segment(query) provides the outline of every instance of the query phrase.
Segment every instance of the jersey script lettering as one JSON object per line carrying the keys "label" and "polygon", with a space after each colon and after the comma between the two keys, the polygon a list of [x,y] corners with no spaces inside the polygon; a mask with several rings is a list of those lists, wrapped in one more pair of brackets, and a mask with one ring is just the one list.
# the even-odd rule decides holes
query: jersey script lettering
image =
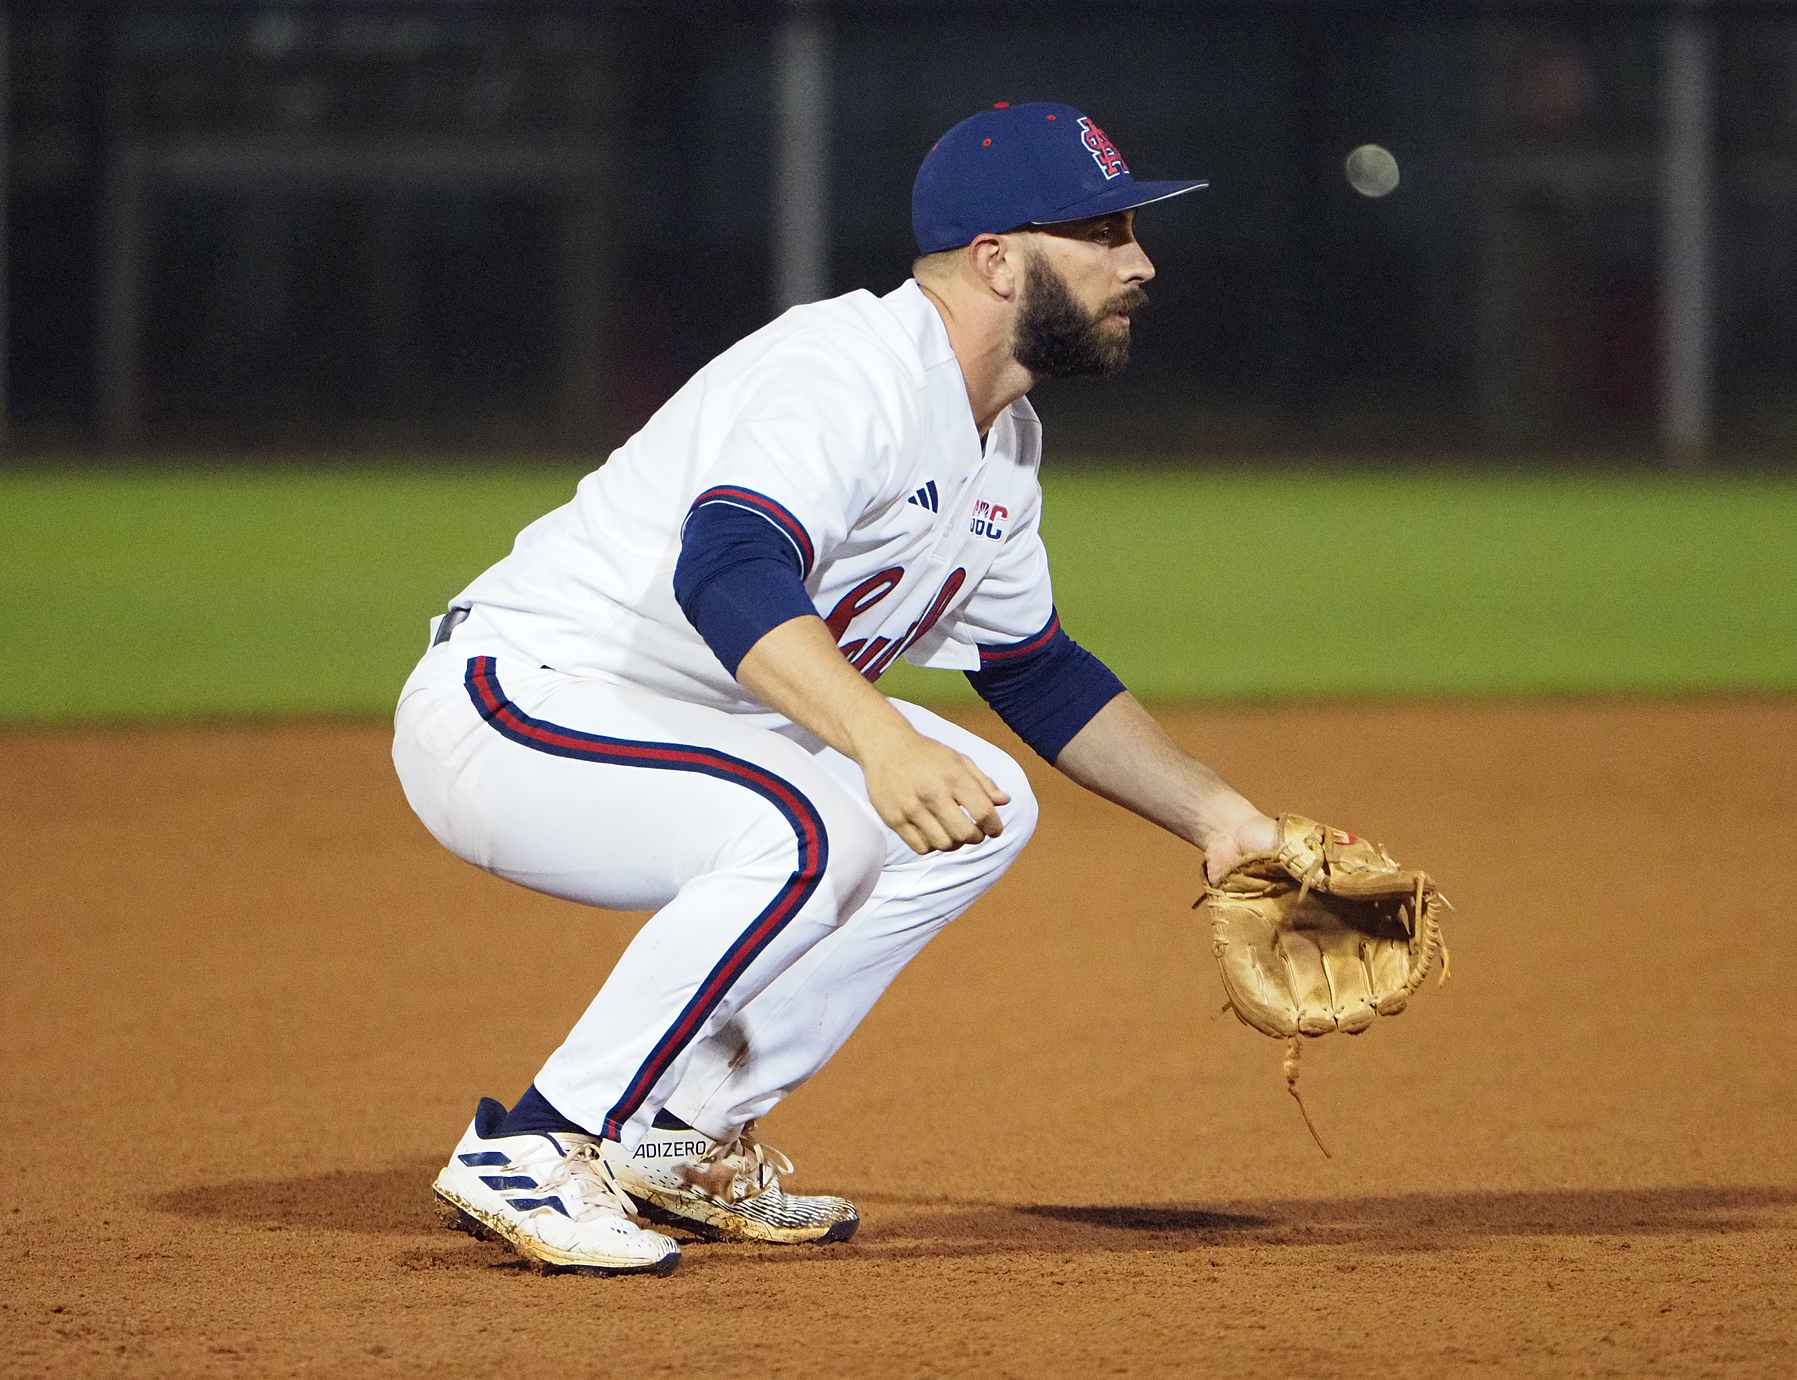
{"label": "jersey script lettering", "polygon": [[[966,581],[966,569],[957,567],[946,579],[922,617],[911,624],[900,638],[857,639],[840,646],[843,654],[869,681],[876,681],[904,651],[933,628]],[[840,637],[855,616],[870,609],[894,589],[902,579],[904,571],[894,568],[882,572],[859,585],[840,600],[826,621],[834,636]]]}

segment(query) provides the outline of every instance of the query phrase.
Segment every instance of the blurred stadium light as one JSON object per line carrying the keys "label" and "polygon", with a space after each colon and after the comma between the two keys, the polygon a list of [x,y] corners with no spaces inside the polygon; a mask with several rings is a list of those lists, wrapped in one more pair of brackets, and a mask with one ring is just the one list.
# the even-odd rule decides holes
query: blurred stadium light
{"label": "blurred stadium light", "polygon": [[773,85],[777,113],[771,244],[774,260],[771,306],[776,314],[794,305],[823,299],[829,295],[829,138],[831,119],[831,57],[828,21],[816,0],[789,0],[775,36]]}
{"label": "blurred stadium light", "polygon": [[[793,301],[897,283],[909,268],[909,180],[930,139],[991,100],[1064,99],[1091,109],[1145,175],[1210,174],[1212,191],[1144,217],[1144,239],[1162,271],[1131,372],[1118,382],[1043,390],[1059,450],[1173,455],[1378,449],[1788,454],[1797,426],[1797,19],[1790,4],[1371,0],[1155,0],[801,0],[500,3],[496,0],[0,0],[7,27],[2,407],[21,448],[334,447],[603,450],[712,354]],[[1342,181],[1342,155],[1367,140],[1390,146],[1404,168],[1399,192],[1369,203]]]}

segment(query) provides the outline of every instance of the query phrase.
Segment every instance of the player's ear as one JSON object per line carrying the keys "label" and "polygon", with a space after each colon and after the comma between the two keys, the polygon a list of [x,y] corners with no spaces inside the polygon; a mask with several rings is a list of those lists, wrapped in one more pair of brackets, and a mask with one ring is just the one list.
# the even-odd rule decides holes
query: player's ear
{"label": "player's ear", "polygon": [[1021,244],[1009,235],[986,234],[978,237],[966,248],[967,265],[975,278],[987,291],[1006,301],[1012,300],[1021,288],[1022,282]]}

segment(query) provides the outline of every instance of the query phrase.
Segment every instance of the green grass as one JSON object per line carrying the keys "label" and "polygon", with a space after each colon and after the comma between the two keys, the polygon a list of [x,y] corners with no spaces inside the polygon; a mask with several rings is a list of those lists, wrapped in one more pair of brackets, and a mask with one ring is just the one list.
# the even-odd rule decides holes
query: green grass
{"label": "green grass", "polygon": [[[1087,470],[1049,476],[1047,531],[1063,622],[1144,697],[1163,699],[1384,695],[1756,691],[1797,690],[1797,482],[1768,478],[1577,477]],[[498,468],[482,472],[256,470],[0,476],[0,616],[14,673],[1,717],[14,722],[228,715],[385,714],[422,645],[429,616],[485,565],[505,553],[517,528],[571,495],[577,473]],[[882,683],[895,694],[938,702],[971,698],[960,675],[899,667]]]}
{"label": "green grass", "polygon": [[370,714],[388,712],[409,667],[423,648],[429,619],[475,573],[507,552],[516,529],[570,497],[579,475],[518,470],[446,475],[383,471],[250,470],[134,474],[90,473],[0,477],[0,606],[17,679],[3,711],[9,719],[158,718],[200,715]]}

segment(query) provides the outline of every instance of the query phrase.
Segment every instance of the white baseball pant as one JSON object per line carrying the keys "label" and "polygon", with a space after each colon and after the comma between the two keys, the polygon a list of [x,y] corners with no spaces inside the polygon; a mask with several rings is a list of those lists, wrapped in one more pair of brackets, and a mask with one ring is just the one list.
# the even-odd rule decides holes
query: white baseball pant
{"label": "white baseball pant", "polygon": [[392,756],[409,803],[432,834],[458,857],[534,890],[607,909],[654,909],[576,1025],[534,1080],[539,1091],[565,1116],[632,1149],[662,1107],[715,1140],[726,1140],[824,1067],[906,963],[1004,873],[1033,832],[1037,807],[1022,768],[1002,750],[920,707],[892,702],[919,731],[967,755],[1010,796],[1000,836],[950,853],[915,854],[873,811],[858,764],[784,721],[752,720],[608,681],[568,675],[534,665],[487,629],[479,609],[452,638],[427,652],[401,694]]}

